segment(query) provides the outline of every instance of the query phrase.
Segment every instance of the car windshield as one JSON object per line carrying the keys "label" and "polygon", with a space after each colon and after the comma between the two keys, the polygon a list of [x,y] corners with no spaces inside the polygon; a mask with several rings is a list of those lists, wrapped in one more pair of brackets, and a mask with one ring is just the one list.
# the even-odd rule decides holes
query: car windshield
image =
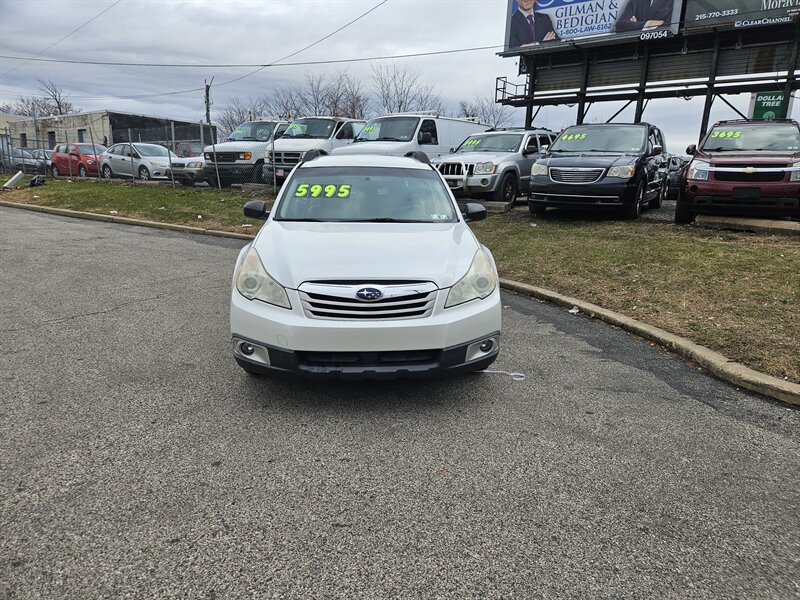
{"label": "car windshield", "polygon": [[438,175],[432,170],[373,167],[305,167],[297,170],[284,187],[284,192],[274,219],[281,221],[450,223],[458,220],[456,211],[447,191]]}
{"label": "car windshield", "polygon": [[473,135],[466,139],[456,151],[456,153],[461,154],[479,152],[514,152],[518,151],[522,141],[523,136],[520,134],[499,134],[495,135]]}
{"label": "car windshield", "polygon": [[353,142],[374,141],[408,141],[413,139],[420,118],[412,117],[384,117],[370,120],[367,124],[359,133],[355,138]]}
{"label": "car windshield", "polygon": [[701,149],[707,151],[771,151],[794,152],[800,151],[800,128],[790,123],[735,124],[715,126],[706,139]]}
{"label": "car windshield", "polygon": [[637,126],[601,126],[589,127],[575,126],[564,130],[550,147],[550,152],[592,152],[637,153],[642,151],[646,138],[646,128]]}
{"label": "car windshield", "polygon": [[91,144],[77,144],[76,146],[81,154],[94,155],[99,155],[106,151],[106,147],[105,147],[96,143],[93,147]]}
{"label": "car windshield", "polygon": [[304,118],[292,122],[282,135],[282,138],[326,139],[330,137],[334,130],[336,122],[331,119]]}
{"label": "car windshield", "polygon": [[246,122],[241,124],[229,134],[227,141],[269,141],[275,128],[276,123],[269,121],[260,121],[256,122]]}
{"label": "car windshield", "polygon": [[169,152],[167,148],[157,145],[134,145],[134,147],[141,156],[150,157],[166,157],[170,154],[172,158],[178,158],[174,153]]}

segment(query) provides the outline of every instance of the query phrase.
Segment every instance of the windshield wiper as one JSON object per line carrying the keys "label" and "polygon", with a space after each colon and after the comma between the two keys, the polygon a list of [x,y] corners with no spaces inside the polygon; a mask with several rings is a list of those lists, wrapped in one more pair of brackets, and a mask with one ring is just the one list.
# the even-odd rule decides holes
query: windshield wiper
{"label": "windshield wiper", "polygon": [[276,218],[275,221],[288,222],[336,222],[333,220],[313,218]]}
{"label": "windshield wiper", "polygon": [[243,136],[245,137],[235,138],[230,138],[232,137],[227,138],[227,141],[258,141],[256,138],[247,136]]}
{"label": "windshield wiper", "polygon": [[374,141],[405,141],[399,138],[386,136],[384,137],[379,137]]}

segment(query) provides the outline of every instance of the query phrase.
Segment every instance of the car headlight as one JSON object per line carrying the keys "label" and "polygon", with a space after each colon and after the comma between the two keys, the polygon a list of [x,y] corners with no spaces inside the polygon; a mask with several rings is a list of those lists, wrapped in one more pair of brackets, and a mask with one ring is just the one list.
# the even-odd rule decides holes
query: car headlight
{"label": "car headlight", "polygon": [[272,162],[272,155],[271,151],[267,150],[264,157],[265,158],[265,162]]}
{"label": "car headlight", "polygon": [[242,296],[250,300],[259,300],[280,307],[290,309],[291,307],[285,288],[273,279],[265,270],[256,249],[251,246],[238,268],[235,275],[236,288]]}
{"label": "car headlight", "polygon": [[205,160],[213,160],[213,153],[206,152],[204,155]]}
{"label": "car headlight", "polygon": [[538,176],[547,175],[547,166],[544,164],[538,163],[534,163],[531,169],[531,176]]}
{"label": "car headlight", "polygon": [[238,158],[240,160],[250,160],[252,156],[251,152],[242,152],[244,153],[239,153]]}
{"label": "car headlight", "polygon": [[488,297],[495,289],[497,282],[497,276],[493,264],[484,250],[479,249],[476,253],[468,271],[458,282],[451,287],[445,304],[445,308],[456,306],[475,299]]}
{"label": "car headlight", "polygon": [[489,174],[494,173],[496,169],[496,165],[491,162],[487,162],[483,163],[476,163],[474,173],[477,174]]}
{"label": "car headlight", "polygon": [[166,168],[168,167],[168,163],[159,161],[152,161],[151,164],[156,167],[161,168]]}
{"label": "car headlight", "polygon": [[87,164],[90,165],[94,165],[96,164],[96,160],[90,159],[88,161],[87,159]]}
{"label": "car headlight", "polygon": [[191,162],[187,164],[187,168],[193,169],[196,168],[202,168],[204,164],[203,162]]}
{"label": "car headlight", "polygon": [[710,164],[706,162],[693,160],[689,166],[687,174],[687,179],[692,180],[700,180],[704,181],[709,179],[709,170]]}
{"label": "car headlight", "polygon": [[800,181],[800,162],[796,162],[791,166],[796,170],[790,173],[790,181]]}
{"label": "car headlight", "polygon": [[607,177],[613,177],[629,179],[633,177],[635,173],[635,166],[631,165],[626,166],[616,166],[612,167],[608,170]]}

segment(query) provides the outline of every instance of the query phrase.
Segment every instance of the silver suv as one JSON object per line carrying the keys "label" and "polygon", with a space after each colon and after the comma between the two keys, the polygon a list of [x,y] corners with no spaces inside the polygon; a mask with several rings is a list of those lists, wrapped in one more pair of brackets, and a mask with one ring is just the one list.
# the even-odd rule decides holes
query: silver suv
{"label": "silver suv", "polygon": [[456,196],[487,196],[496,201],[513,202],[520,195],[527,195],[529,191],[530,173],[533,163],[541,156],[542,148],[550,145],[558,134],[546,129],[527,130],[521,128],[489,131],[471,135],[457,148],[451,149],[451,154],[443,156],[432,161]]}

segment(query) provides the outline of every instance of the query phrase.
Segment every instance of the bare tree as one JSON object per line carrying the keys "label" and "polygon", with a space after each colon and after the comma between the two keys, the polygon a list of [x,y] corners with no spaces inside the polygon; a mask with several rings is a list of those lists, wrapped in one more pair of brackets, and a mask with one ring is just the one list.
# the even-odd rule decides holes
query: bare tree
{"label": "bare tree", "polygon": [[326,106],[328,103],[328,91],[329,85],[324,74],[314,74],[307,71],[305,74],[305,85],[301,88],[300,95],[305,113],[309,115],[320,115],[325,114]]}
{"label": "bare tree", "polygon": [[15,103],[8,103],[0,106],[0,112],[4,112],[29,117],[37,116],[42,117],[67,114],[73,112],[80,112],[80,108],[74,106],[67,98],[62,89],[50,80],[44,81],[38,80],[41,85],[40,90],[45,97],[29,96],[30,97],[21,96]]}
{"label": "bare tree", "polygon": [[274,116],[289,120],[305,114],[304,104],[300,86],[287,86],[275,90],[271,95],[264,98],[267,113]]}
{"label": "bare tree", "polygon": [[40,85],[40,91],[46,95],[49,103],[54,107],[55,112],[51,114],[63,115],[73,112],[78,112],[81,110],[75,108],[64,93],[62,88],[60,87],[51,80],[44,81],[40,79],[37,79]]}
{"label": "bare tree", "polygon": [[476,96],[473,102],[463,100],[459,101],[459,111],[458,116],[466,118],[476,118],[482,123],[497,128],[502,127],[508,124],[512,117],[512,111],[508,106],[496,103],[490,95],[484,96]]}
{"label": "bare tree", "polygon": [[358,119],[364,119],[368,112],[370,102],[369,97],[361,82],[346,74],[343,79],[344,91],[342,116]]}
{"label": "bare tree", "polygon": [[419,81],[419,75],[409,71],[407,67],[400,67],[396,64],[386,65],[372,65],[373,80],[379,108],[385,113],[428,111],[432,110],[441,111],[442,107],[441,99],[434,89],[433,85]]}

